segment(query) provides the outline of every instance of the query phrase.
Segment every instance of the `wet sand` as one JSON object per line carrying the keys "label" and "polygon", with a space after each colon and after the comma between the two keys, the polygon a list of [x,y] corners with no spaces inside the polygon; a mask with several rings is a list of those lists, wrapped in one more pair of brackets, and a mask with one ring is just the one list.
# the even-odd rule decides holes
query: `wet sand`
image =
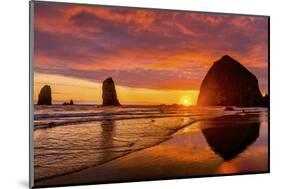
{"label": "wet sand", "polygon": [[167,140],[158,145],[129,154],[103,164],[85,169],[81,171],[65,175],[39,181],[34,184],[37,186],[48,186],[103,183],[166,179],[227,174],[268,172],[268,119],[267,112],[235,115],[211,119],[196,122],[176,132]]}

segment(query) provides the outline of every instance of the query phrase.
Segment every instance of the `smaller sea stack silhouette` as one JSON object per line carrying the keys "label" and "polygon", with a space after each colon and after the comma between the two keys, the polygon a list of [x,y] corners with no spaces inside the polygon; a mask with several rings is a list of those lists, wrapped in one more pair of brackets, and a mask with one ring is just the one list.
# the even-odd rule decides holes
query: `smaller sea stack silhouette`
{"label": "smaller sea stack silhouette", "polygon": [[74,105],[74,104],[73,100],[70,100],[69,104],[68,102],[64,102],[63,105]]}
{"label": "smaller sea stack silhouette", "polygon": [[117,95],[114,82],[112,78],[110,77],[103,81],[102,91],[103,105],[104,106],[119,106],[120,104],[117,98]]}
{"label": "smaller sea stack silhouette", "polygon": [[246,107],[253,106],[262,106],[262,102],[263,98],[258,85],[258,81],[255,75],[253,74],[241,64],[228,55],[225,55],[219,60],[214,63],[207,73],[201,84],[200,91],[198,98],[197,105],[204,106],[242,106]]}
{"label": "smaller sea stack silhouette", "polygon": [[48,85],[46,85],[42,88],[41,89],[39,94],[38,103],[36,104],[41,105],[52,105],[51,87]]}

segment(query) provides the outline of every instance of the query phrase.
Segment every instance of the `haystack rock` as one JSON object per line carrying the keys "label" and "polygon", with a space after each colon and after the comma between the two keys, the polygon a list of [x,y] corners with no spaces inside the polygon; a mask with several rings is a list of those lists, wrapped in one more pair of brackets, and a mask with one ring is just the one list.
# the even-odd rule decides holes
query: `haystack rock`
{"label": "haystack rock", "polygon": [[36,104],[41,105],[51,105],[52,103],[51,88],[49,85],[45,85],[40,91],[38,101],[38,103]]}
{"label": "haystack rock", "polygon": [[198,98],[197,105],[204,106],[259,106],[261,103],[263,97],[259,89],[258,82],[257,78],[253,74],[237,61],[227,55],[225,55],[219,60],[214,63],[207,73],[201,84],[200,91]]}
{"label": "haystack rock", "polygon": [[114,82],[112,78],[110,77],[103,81],[102,91],[103,105],[104,106],[119,106],[120,104],[117,98],[117,96]]}

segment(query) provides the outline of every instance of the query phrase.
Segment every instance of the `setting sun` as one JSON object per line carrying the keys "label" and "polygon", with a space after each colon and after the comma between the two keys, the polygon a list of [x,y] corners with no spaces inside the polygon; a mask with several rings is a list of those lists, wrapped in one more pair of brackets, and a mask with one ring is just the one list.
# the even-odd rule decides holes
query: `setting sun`
{"label": "setting sun", "polygon": [[189,96],[183,96],[180,101],[180,105],[181,104],[185,106],[189,106],[192,105],[192,101]]}
{"label": "setting sun", "polygon": [[189,102],[188,99],[184,99],[183,103],[184,105],[188,105]]}

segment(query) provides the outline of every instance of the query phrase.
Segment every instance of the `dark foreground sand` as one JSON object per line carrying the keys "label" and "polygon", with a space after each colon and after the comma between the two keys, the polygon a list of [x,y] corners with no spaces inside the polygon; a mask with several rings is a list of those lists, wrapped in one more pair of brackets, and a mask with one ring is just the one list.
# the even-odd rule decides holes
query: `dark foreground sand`
{"label": "dark foreground sand", "polygon": [[98,166],[93,167],[74,173],[49,179],[42,180],[35,183],[36,187],[45,186],[85,184],[118,182],[179,178],[188,177],[239,173],[255,173],[268,171],[268,151],[267,136],[268,138],[267,112],[262,112],[257,114],[228,116],[207,121],[199,121],[173,134],[171,138],[160,144],[119,158]]}

